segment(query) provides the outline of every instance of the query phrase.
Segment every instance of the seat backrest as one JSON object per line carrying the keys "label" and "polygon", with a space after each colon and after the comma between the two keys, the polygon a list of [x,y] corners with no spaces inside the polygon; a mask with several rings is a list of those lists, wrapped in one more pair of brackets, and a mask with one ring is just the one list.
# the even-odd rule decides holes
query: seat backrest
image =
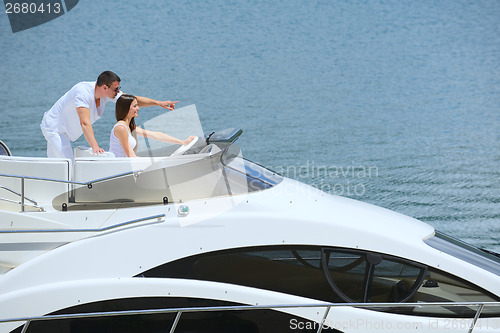
{"label": "seat backrest", "polygon": [[[0,156],[0,174],[18,176],[33,177],[66,181],[71,180],[72,161],[68,159],[12,156]],[[71,187],[66,183],[43,180],[25,179],[24,185],[25,197],[35,200],[40,206],[48,205],[52,204],[52,200],[57,196],[67,192]],[[16,192],[21,193],[21,178],[0,176],[0,185],[8,188]],[[19,197],[4,189],[0,189],[0,197],[12,200],[19,201]]]}

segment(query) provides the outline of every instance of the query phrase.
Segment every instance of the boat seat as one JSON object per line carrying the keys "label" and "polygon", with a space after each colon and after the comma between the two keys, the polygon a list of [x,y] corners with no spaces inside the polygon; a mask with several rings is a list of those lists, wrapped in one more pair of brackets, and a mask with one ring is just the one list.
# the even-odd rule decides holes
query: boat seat
{"label": "boat seat", "polygon": [[[70,159],[54,158],[41,158],[13,156],[0,156],[0,173],[8,175],[34,177],[66,181],[71,180],[72,167],[72,163]],[[25,197],[36,201],[41,207],[50,206],[54,198],[64,193],[68,193],[69,187],[67,183],[33,179],[25,179],[24,187],[25,189]],[[0,185],[16,192],[21,193],[21,178],[11,177],[0,177]],[[5,189],[0,192],[0,197],[9,200],[19,201],[20,197]]]}

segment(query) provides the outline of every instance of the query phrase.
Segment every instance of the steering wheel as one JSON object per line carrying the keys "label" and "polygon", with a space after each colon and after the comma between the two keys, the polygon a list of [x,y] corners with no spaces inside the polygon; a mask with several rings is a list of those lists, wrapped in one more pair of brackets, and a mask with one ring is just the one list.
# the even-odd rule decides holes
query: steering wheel
{"label": "steering wheel", "polygon": [[169,156],[178,156],[182,155],[188,150],[198,141],[199,137],[195,137],[190,143],[186,145],[182,145]]}
{"label": "steering wheel", "polygon": [[12,156],[12,155],[9,149],[6,144],[2,141],[0,139],[0,155],[5,156]]}

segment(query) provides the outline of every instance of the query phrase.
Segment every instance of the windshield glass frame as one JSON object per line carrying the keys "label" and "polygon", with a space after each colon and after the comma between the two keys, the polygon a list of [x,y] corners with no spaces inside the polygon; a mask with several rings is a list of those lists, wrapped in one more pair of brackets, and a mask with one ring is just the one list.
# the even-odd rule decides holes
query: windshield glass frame
{"label": "windshield glass frame", "polygon": [[500,257],[496,256],[467,243],[455,238],[438,231],[436,231],[434,236],[424,241],[425,243],[433,248],[465,261],[478,267],[500,276]]}

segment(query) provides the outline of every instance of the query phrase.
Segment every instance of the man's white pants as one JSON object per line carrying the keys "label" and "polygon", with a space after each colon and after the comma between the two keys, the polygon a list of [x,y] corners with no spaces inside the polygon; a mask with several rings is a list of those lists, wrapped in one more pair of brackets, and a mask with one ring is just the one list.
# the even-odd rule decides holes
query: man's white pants
{"label": "man's white pants", "polygon": [[47,157],[52,158],[66,158],[74,161],[74,156],[73,151],[70,140],[65,134],[56,132],[48,131],[42,127],[42,132],[44,136],[47,141]]}

